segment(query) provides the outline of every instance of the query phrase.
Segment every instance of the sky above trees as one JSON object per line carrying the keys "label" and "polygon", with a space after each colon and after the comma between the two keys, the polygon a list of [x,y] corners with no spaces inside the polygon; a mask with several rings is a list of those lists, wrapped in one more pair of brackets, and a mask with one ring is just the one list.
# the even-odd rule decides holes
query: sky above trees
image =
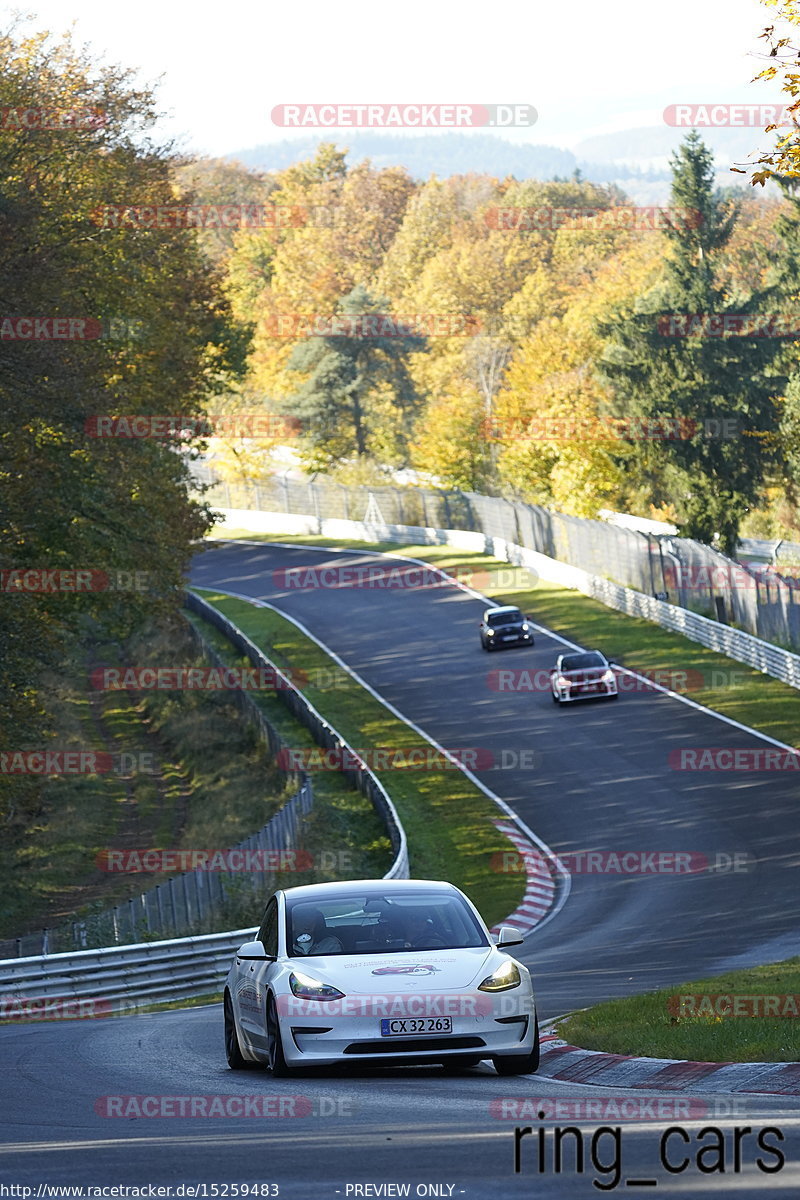
{"label": "sky above trees", "polygon": [[635,0],[574,0],[566,12],[548,0],[509,0],[497,7],[452,0],[408,0],[401,12],[388,6],[350,12],[322,0],[309,0],[300,7],[241,0],[230,13],[223,8],[164,6],[160,0],[140,0],[134,10],[96,0],[39,0],[31,6],[35,28],[60,32],[75,20],[77,39],[90,45],[93,54],[137,68],[147,83],[163,76],[158,88],[159,102],[170,115],[159,126],[165,136],[185,138],[185,148],[216,155],[283,137],[285,132],[270,121],[273,106],[290,102],[523,103],[535,105],[540,117],[533,128],[504,131],[509,140],[571,146],[591,135],[660,123],[665,106],[677,102],[769,102],[779,96],[777,87],[749,82],[758,71],[759,33],[776,15],[757,0],[674,0],[662,7]]}

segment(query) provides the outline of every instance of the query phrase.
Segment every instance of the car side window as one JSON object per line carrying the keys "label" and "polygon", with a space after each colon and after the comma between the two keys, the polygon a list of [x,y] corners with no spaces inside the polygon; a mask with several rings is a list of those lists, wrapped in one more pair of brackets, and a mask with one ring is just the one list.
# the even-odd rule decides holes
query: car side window
{"label": "car side window", "polygon": [[268,904],[261,927],[258,934],[258,939],[264,945],[267,956],[277,957],[278,951],[278,910],[277,901],[274,897]]}

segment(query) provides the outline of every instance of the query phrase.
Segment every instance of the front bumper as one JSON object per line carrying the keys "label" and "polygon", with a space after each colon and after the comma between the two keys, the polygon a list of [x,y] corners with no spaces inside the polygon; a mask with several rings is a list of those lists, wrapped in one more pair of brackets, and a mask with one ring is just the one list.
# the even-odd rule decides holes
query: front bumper
{"label": "front bumper", "polygon": [[[532,994],[517,996],[511,1003],[508,993],[488,997],[492,1003],[491,1011],[469,1012],[469,1006],[451,1005],[452,1032],[384,1037],[380,1034],[381,1019],[377,1011],[366,1014],[345,1015],[340,1013],[324,1018],[324,1003],[313,1004],[315,1012],[281,1016],[280,1022],[284,1053],[287,1063],[295,1067],[362,1062],[383,1063],[440,1061],[452,1057],[490,1058],[496,1055],[519,1055],[532,1053],[536,1028],[535,1007]],[[395,1005],[386,1015],[400,1016]],[[467,1011],[457,1012],[458,1007],[466,1007]]]}
{"label": "front bumper", "polygon": [[616,682],[599,684],[595,687],[582,686],[578,688],[556,688],[556,695],[560,702],[567,703],[582,700],[587,700],[612,697],[618,694]]}
{"label": "front bumper", "polygon": [[519,632],[519,633],[499,635],[486,638],[486,644],[490,649],[522,645],[532,644],[534,639],[532,632]]}

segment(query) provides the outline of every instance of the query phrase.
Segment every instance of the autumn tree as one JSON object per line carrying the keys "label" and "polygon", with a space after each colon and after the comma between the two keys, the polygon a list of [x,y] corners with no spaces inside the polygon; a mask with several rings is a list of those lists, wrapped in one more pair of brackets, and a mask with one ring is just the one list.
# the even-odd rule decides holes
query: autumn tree
{"label": "autumn tree", "polygon": [[470,399],[454,396],[446,396],[431,402],[417,422],[412,450],[412,462],[421,470],[431,473],[439,484],[468,491],[487,492],[492,488],[493,467],[490,445],[485,437],[486,419],[485,405],[480,397]]}
{"label": "autumn tree", "polygon": [[[769,25],[760,36],[767,49],[766,58],[771,61],[756,75],[755,80],[779,81],[786,98],[786,112],[791,123],[787,132],[786,122],[772,122],[765,127],[766,134],[777,131],[774,149],[764,152],[747,170],[743,167],[731,167],[732,171],[741,174],[751,173],[751,184],[764,186],[768,180],[780,177],[791,178],[800,175],[800,72],[800,49],[796,44],[796,38],[788,35],[789,31],[776,31],[775,25]],[[766,7],[776,10],[777,16],[789,25],[800,26],[800,0],[761,0]]]}
{"label": "autumn tree", "polygon": [[[11,32],[0,38],[0,112],[42,110],[59,118],[21,128],[6,118],[0,131],[1,224],[0,289],[4,297],[0,370],[0,566],[4,573],[0,643],[0,722],[8,745],[37,745],[48,735],[47,700],[39,684],[43,669],[57,660],[88,619],[119,638],[153,615],[175,612],[195,542],[211,523],[206,506],[189,498],[186,452],[195,443],[177,429],[157,437],[98,436],[98,417],[165,414],[187,421],[199,417],[214,382],[235,368],[230,322],[210,267],[189,230],[106,220],[111,209],[172,204],[175,196],[170,149],[153,144],[148,133],[157,115],[151,93],[134,87],[125,69],[96,66],[66,38],[54,40],[44,33],[22,38]],[[17,570],[86,568],[104,573],[111,586],[87,593],[19,594]],[[8,836],[25,819],[24,784],[15,778],[13,808],[5,809]],[[147,582],[146,591],[115,590],[116,572],[138,572]],[[15,318],[44,322],[32,326]]]}

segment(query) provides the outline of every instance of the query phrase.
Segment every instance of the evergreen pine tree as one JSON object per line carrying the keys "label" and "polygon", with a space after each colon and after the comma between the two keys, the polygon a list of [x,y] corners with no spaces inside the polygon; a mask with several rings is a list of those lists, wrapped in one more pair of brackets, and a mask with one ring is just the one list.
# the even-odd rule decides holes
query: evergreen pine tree
{"label": "evergreen pine tree", "polygon": [[776,309],[777,297],[774,287],[741,295],[728,294],[716,283],[716,266],[730,238],[737,216],[735,200],[723,200],[713,188],[714,168],[712,153],[693,130],[673,157],[672,214],[665,234],[667,253],[662,281],[645,297],[635,315],[607,323],[601,330],[608,342],[599,370],[613,388],[615,415],[634,424],[634,455],[628,462],[633,487],[645,485],[655,503],[674,505],[682,534],[710,544],[714,541],[731,556],[736,554],[739,524],[751,505],[758,499],[772,452],[768,438],[776,422],[776,401],[785,381],[777,367],[781,339],[734,332],[711,336],[711,319],[730,314],[768,314]]}
{"label": "evergreen pine tree", "polygon": [[[340,314],[353,320],[352,331],[345,335],[311,336],[296,346],[289,361],[289,369],[305,372],[308,377],[290,402],[289,411],[303,423],[308,460],[320,467],[328,467],[355,454],[362,457],[375,451],[379,430],[387,421],[387,408],[400,426],[399,440],[407,444],[412,419],[419,402],[408,368],[407,355],[427,349],[426,339],[412,332],[390,332],[401,328],[398,318],[387,315],[387,300],[374,298],[360,283],[339,302]],[[378,330],[385,328],[390,331],[388,337],[362,331],[356,318],[375,313]]]}

